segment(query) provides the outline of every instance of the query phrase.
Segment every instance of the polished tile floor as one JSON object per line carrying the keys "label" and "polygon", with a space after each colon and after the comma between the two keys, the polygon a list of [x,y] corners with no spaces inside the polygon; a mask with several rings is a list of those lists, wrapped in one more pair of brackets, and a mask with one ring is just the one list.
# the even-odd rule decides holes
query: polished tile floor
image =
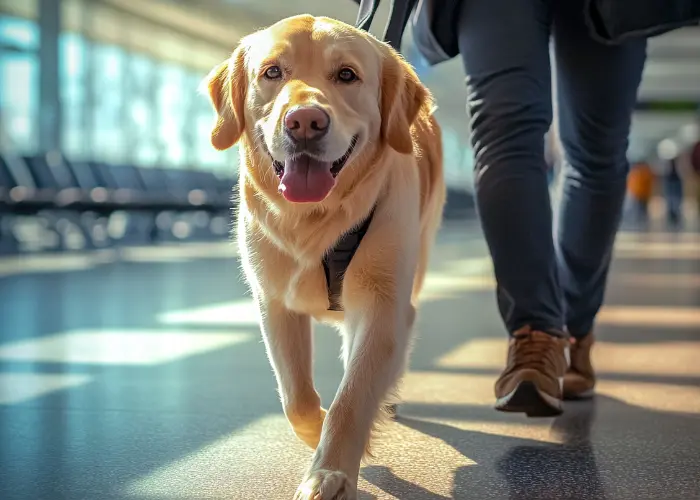
{"label": "polished tile floor", "polygon": [[[4,500],[220,499],[289,500],[311,455],[290,433],[281,412],[272,375],[257,331],[255,314],[240,277],[233,247],[227,243],[129,250],[118,255],[107,253],[45,259],[7,259],[0,261],[0,498]],[[607,304],[600,317],[599,344],[594,357],[600,376],[599,395],[594,401],[567,404],[565,415],[556,419],[531,419],[492,411],[492,385],[505,357],[505,343],[494,306],[492,269],[477,231],[452,222],[443,230],[427,283],[411,371],[405,379],[398,420],[389,424],[376,447],[376,459],[362,470],[362,499],[700,499],[700,233],[624,233],[620,236]],[[339,340],[333,332],[321,326],[317,334],[316,371],[319,390],[328,404],[340,379]]]}

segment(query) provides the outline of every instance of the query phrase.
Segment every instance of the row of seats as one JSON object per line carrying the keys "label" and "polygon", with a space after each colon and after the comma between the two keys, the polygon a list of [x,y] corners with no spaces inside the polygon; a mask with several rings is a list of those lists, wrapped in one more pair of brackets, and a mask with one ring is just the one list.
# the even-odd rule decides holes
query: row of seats
{"label": "row of seats", "polygon": [[208,171],[113,165],[95,162],[70,162],[59,153],[53,152],[45,155],[25,157],[0,153],[0,253],[7,254],[25,251],[87,249],[120,244],[151,244],[159,241],[226,237],[228,232],[232,190],[235,182],[233,178],[220,178]]}
{"label": "row of seats", "polygon": [[172,211],[219,211],[229,208],[233,179],[222,179],[207,171],[128,166],[122,165],[117,166],[90,162],[69,162],[57,152],[39,156],[27,157],[0,155],[0,212],[34,214],[41,210],[59,208],[108,214],[118,210]]}

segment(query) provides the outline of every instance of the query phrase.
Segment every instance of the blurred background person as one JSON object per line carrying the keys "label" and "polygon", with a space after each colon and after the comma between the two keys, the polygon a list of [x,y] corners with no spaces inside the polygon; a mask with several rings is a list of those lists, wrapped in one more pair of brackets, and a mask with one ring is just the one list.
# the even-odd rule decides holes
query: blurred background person
{"label": "blurred background person", "polygon": [[649,204],[653,196],[656,180],[656,176],[650,164],[646,162],[639,162],[632,165],[628,176],[627,189],[627,213],[631,222],[644,225],[648,224],[649,220]]}
{"label": "blurred background person", "polygon": [[663,190],[666,208],[666,221],[670,228],[677,228],[682,225],[683,217],[684,185],[683,176],[679,169],[678,158],[672,158],[664,163],[662,180]]}

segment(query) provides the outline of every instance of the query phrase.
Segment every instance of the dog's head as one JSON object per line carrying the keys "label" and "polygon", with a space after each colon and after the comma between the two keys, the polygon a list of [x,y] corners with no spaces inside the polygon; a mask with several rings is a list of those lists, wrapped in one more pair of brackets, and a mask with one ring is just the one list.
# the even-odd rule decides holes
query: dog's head
{"label": "dog's head", "polygon": [[332,192],[337,180],[361,174],[356,170],[368,167],[366,159],[377,153],[377,148],[391,148],[406,155],[412,152],[411,124],[430,97],[413,70],[397,53],[368,34],[335,20],[304,15],[285,19],[266,29],[245,37],[229,59],[213,69],[207,79],[208,93],[217,112],[217,121],[211,135],[213,147],[223,150],[233,146],[242,136],[253,153],[265,157],[255,163],[273,173],[279,180],[279,191],[290,202],[321,202]]}

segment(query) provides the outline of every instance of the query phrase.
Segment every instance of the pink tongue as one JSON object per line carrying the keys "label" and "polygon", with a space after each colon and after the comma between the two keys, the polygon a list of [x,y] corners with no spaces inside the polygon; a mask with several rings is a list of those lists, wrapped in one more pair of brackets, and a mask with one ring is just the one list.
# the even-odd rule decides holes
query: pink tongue
{"label": "pink tongue", "polygon": [[304,155],[295,158],[286,160],[284,166],[284,172],[278,189],[288,201],[301,203],[306,202],[319,202],[326,198],[336,182],[331,173],[331,163],[319,161]]}

